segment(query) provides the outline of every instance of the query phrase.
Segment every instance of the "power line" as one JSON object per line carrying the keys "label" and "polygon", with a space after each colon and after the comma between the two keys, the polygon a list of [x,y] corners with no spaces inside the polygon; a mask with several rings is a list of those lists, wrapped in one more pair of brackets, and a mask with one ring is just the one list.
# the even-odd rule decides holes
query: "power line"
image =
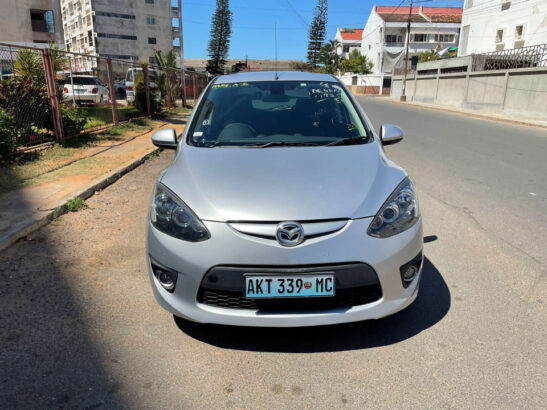
{"label": "power line", "polygon": [[289,10],[290,11],[293,13],[306,29],[306,31],[309,27],[309,25],[299,12],[293,7],[289,0],[284,0],[284,2]]}

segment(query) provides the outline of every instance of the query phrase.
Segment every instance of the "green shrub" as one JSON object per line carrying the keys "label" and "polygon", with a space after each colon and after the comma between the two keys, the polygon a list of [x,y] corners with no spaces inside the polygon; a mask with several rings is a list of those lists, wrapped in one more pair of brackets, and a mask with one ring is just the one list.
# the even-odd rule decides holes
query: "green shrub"
{"label": "green shrub", "polygon": [[66,203],[65,208],[70,212],[76,212],[82,209],[88,208],[87,207],[87,205],[83,199],[79,197],[75,197]]}
{"label": "green shrub", "polygon": [[[141,71],[136,77],[134,85],[135,87],[135,106],[143,115],[147,115],[146,89],[144,82],[144,76]],[[159,112],[161,109],[161,101],[156,101],[153,97],[151,92],[150,94],[150,99],[151,113],[153,114]]]}
{"label": "green shrub", "polygon": [[65,137],[71,137],[79,135],[81,131],[85,128],[87,121],[87,117],[77,109],[70,109],[62,107],[61,110],[62,114],[62,118]]}
{"label": "green shrub", "polygon": [[18,145],[19,141],[19,130],[15,123],[14,118],[5,111],[4,109],[0,108],[0,156],[4,156],[14,152]]}

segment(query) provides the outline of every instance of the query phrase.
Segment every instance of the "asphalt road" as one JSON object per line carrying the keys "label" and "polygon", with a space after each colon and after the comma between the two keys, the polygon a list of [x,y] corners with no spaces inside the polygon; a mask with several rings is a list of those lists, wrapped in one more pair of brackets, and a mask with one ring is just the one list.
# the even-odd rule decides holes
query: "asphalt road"
{"label": "asphalt road", "polygon": [[547,261],[547,129],[530,126],[515,125],[497,121],[479,119],[463,115],[399,104],[376,98],[360,98],[361,103],[377,131],[382,123],[396,124],[403,128],[405,135],[404,142],[386,149],[390,158],[405,168],[422,190],[473,219],[477,225],[544,265]]}
{"label": "asphalt road", "polygon": [[[547,401],[547,291],[545,266],[537,260],[542,254],[534,258],[487,226],[478,211],[484,202],[511,195],[495,180],[495,171],[485,171],[482,185],[463,176],[481,168],[468,158],[484,156],[484,167],[510,167],[494,158],[481,134],[492,128],[502,135],[504,129],[514,130],[515,137],[529,135],[515,142],[521,152],[537,159],[542,137],[536,130],[462,118],[458,116],[366,100],[365,105],[375,122],[397,122],[407,129],[406,141],[387,150],[389,155],[410,171],[419,189],[426,239],[424,272],[418,300],[406,310],[386,319],[340,326],[298,329],[255,329],[203,326],[175,320],[154,302],[145,268],[145,219],[155,179],[172,158],[172,151],[146,163],[88,201],[88,209],[67,215],[0,254],[0,407],[53,408],[489,408],[544,408]],[[526,174],[538,174],[538,179],[522,181],[501,173],[516,184],[509,192],[536,190],[536,200],[545,202],[545,186],[541,184],[543,165],[513,157]],[[528,242],[538,239],[537,229],[545,229],[545,215],[539,206],[526,205],[522,224],[539,215],[533,231],[528,233]],[[496,227],[504,236],[525,235],[522,229],[508,224]],[[497,202],[491,211],[506,213],[512,203]],[[437,135],[461,135],[459,139],[446,137],[447,149]],[[480,127],[481,133],[470,137],[470,130]],[[522,205],[533,200],[522,194]],[[508,145],[509,136],[499,138]]]}

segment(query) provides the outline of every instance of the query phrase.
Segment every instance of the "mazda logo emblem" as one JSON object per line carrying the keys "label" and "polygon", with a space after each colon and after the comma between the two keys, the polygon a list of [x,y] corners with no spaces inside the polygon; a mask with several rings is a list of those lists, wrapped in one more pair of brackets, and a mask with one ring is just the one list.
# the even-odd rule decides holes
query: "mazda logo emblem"
{"label": "mazda logo emblem", "polygon": [[303,242],[304,238],[304,232],[303,228],[301,224],[297,222],[292,221],[290,222],[282,222],[277,225],[276,235],[276,239],[278,242],[280,244],[287,247],[291,247],[296,246]]}

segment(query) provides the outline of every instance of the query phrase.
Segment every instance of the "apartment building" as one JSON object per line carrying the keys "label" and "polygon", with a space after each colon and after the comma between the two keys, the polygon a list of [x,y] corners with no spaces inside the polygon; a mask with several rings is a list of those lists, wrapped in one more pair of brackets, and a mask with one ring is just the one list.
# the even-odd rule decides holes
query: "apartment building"
{"label": "apartment building", "polygon": [[373,74],[380,75],[391,72],[402,64],[404,59],[407,41],[407,27],[409,16],[411,20],[409,51],[409,58],[416,56],[425,51],[433,49],[438,50],[453,46],[457,46],[462,16],[462,8],[454,7],[414,7],[411,12],[409,7],[383,6],[374,6],[362,34],[362,44],[361,53],[367,56],[374,63]]}
{"label": "apartment building", "polygon": [[335,40],[339,42],[342,47],[342,56],[347,58],[353,49],[357,49],[361,52],[362,34],[364,29],[352,28],[337,28],[337,32],[335,38]]}
{"label": "apartment building", "polygon": [[465,0],[462,21],[462,28],[458,52],[459,57],[475,53],[483,53],[543,44],[547,44],[547,0]]}
{"label": "apartment building", "polygon": [[[182,44],[181,37],[181,13],[178,4],[169,0],[61,0],[61,5],[64,33],[64,40],[67,50],[84,54],[93,54],[101,56],[139,62],[155,63],[154,54],[156,50],[167,52],[174,48],[178,53]],[[88,69],[89,63],[84,58],[76,59],[76,66],[82,70]]]}
{"label": "apartment building", "polygon": [[16,43],[22,45],[34,45],[42,43],[56,43],[63,44],[62,24],[59,0],[2,0],[1,4],[0,23],[0,42]]}

